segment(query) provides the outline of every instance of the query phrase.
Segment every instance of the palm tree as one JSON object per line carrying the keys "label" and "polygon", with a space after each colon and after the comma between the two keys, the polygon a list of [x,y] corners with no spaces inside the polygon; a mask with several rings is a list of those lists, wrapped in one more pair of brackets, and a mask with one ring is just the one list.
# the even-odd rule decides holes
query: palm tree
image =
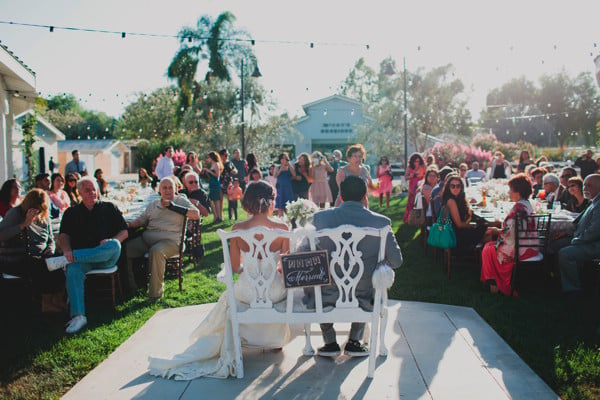
{"label": "palm tree", "polygon": [[176,80],[180,91],[180,100],[179,109],[180,115],[198,99],[194,94],[200,92],[199,88],[203,84],[195,82],[195,76],[201,60],[208,60],[208,70],[203,81],[207,82],[213,78],[231,81],[229,67],[239,65],[240,59],[255,59],[251,47],[252,41],[248,33],[242,30],[234,29],[233,24],[235,17],[231,12],[224,12],[213,21],[210,16],[203,16],[198,20],[196,28],[188,27],[182,28],[179,34],[180,40],[180,48],[168,68],[167,74],[169,78]]}

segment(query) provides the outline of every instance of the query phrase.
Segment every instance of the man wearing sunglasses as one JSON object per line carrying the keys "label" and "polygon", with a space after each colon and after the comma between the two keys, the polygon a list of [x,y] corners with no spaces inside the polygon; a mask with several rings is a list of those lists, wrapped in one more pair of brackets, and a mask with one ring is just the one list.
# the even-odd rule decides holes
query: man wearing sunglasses
{"label": "man wearing sunglasses", "polygon": [[185,187],[180,193],[186,195],[192,204],[197,207],[201,215],[205,217],[209,215],[210,211],[210,201],[206,192],[200,187],[200,183],[198,174],[194,172],[188,172],[184,177],[183,183]]}

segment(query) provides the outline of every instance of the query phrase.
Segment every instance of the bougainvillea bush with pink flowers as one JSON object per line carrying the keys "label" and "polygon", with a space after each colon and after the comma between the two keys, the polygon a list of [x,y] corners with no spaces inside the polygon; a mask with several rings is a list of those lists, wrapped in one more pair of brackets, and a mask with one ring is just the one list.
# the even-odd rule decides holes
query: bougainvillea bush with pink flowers
{"label": "bougainvillea bush with pink flowers", "polygon": [[440,168],[444,166],[449,165],[456,167],[463,162],[470,166],[473,161],[478,161],[482,166],[488,164],[492,158],[492,154],[490,151],[484,150],[471,144],[470,145],[466,145],[454,143],[437,143],[434,147],[427,151],[427,154],[432,154],[435,156],[437,164]]}

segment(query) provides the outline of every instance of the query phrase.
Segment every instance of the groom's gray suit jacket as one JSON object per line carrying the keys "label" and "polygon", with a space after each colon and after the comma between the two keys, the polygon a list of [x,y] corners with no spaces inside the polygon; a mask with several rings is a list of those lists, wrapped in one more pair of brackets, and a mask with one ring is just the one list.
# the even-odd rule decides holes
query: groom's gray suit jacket
{"label": "groom's gray suit jacket", "polygon": [[[380,214],[371,211],[364,207],[362,203],[353,201],[348,201],[343,203],[338,207],[320,211],[314,214],[313,223],[317,230],[327,228],[334,228],[346,224],[363,227],[383,228],[391,224],[390,219]],[[374,237],[366,237],[357,248],[363,253],[364,272],[357,286],[356,293],[360,307],[366,310],[372,310],[375,291],[372,284],[372,275],[378,263],[379,253],[379,239]],[[393,268],[398,268],[402,263],[402,253],[393,233],[391,230],[386,240],[385,255],[385,261]],[[321,287],[323,303],[324,306],[334,305],[338,297],[338,288],[333,282],[332,285]],[[314,290],[305,290],[305,302],[309,308],[314,308]],[[327,249],[331,251],[335,248],[330,240],[320,239],[319,249]]]}

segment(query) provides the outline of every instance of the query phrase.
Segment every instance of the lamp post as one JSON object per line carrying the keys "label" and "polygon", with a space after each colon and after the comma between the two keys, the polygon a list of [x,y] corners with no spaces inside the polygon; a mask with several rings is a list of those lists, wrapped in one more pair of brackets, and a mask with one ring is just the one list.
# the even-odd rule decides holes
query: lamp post
{"label": "lamp post", "polygon": [[[240,75],[241,77],[241,88],[240,92],[241,108],[241,156],[244,159],[246,154],[245,151],[245,133],[244,110],[244,61],[242,58],[241,63]],[[256,64],[254,70],[250,77],[258,78],[262,76],[257,65]]]}
{"label": "lamp post", "polygon": [[[405,57],[403,57],[403,79],[404,101],[404,162],[405,172],[408,167],[408,140],[407,142],[408,135],[407,116],[408,112],[407,105],[407,85],[406,62]],[[394,69],[391,63],[388,63],[384,72],[385,75],[390,76],[394,75],[395,73]]]}

